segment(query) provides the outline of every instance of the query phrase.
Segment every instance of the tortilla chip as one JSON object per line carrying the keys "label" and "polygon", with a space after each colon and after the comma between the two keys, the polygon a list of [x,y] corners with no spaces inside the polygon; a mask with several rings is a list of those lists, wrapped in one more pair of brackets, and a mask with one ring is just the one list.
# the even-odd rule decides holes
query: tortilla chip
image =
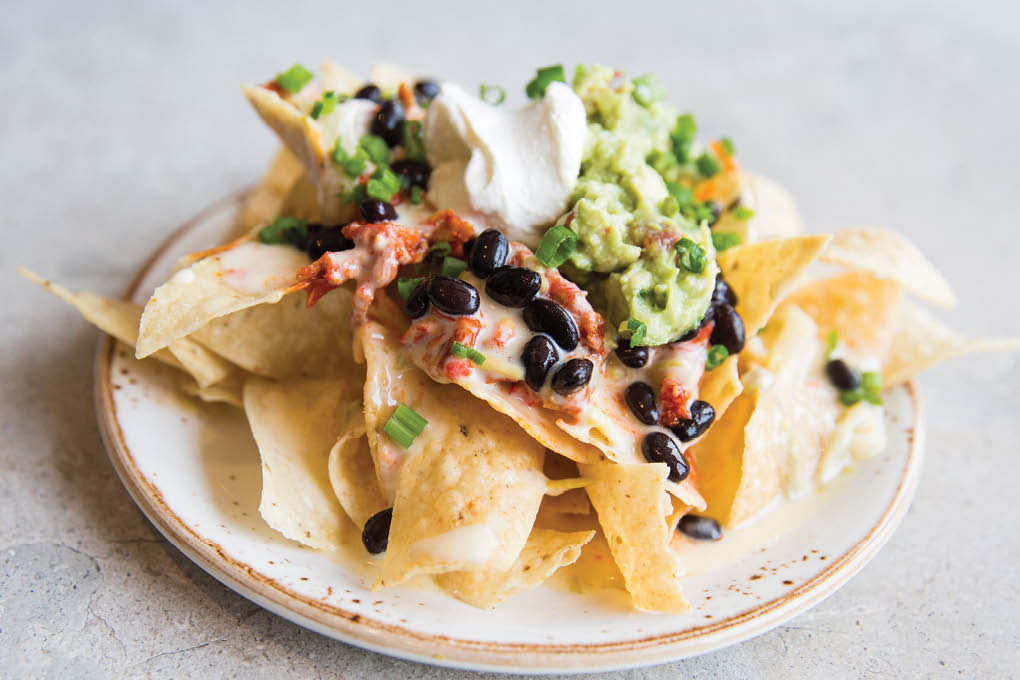
{"label": "tortilla chip", "polygon": [[365,82],[363,78],[334,62],[328,60],[321,63],[319,77],[322,91],[333,91],[342,94],[353,94],[360,88],[361,84]]}
{"label": "tortilla chip", "polygon": [[483,609],[493,609],[510,596],[539,586],[559,568],[573,563],[579,558],[583,546],[595,536],[595,531],[566,533],[544,529],[534,529],[519,556],[508,571],[452,572],[435,576],[436,583],[455,597],[473,606]]}
{"label": "tortilla chip", "polygon": [[318,183],[322,167],[326,157],[326,151],[322,145],[321,133],[318,128],[308,116],[297,107],[281,98],[277,93],[260,86],[243,86],[242,90],[259,116],[278,136],[287,148],[299,161],[313,183]]}
{"label": "tortilla chip", "polygon": [[283,200],[280,214],[295,217],[312,224],[322,223],[322,215],[319,202],[318,189],[306,175],[302,174],[290,188]]}
{"label": "tortilla chip", "polygon": [[317,549],[332,549],[342,543],[341,531],[345,516],[331,485],[328,467],[330,450],[337,438],[333,417],[338,402],[345,396],[351,396],[351,388],[339,380],[306,379],[282,384],[252,376],[245,383],[243,393],[244,409],[260,453],[262,473],[262,493],[259,511],[269,525],[288,538]]}
{"label": "tortilla chip", "polygon": [[804,232],[804,225],[793,198],[785,188],[767,177],[753,173],[747,173],[747,187],[752,196],[752,207],[755,213],[749,221],[753,224],[753,240],[794,237]]}
{"label": "tortilla chip", "polygon": [[764,326],[783,297],[792,290],[803,272],[817,257],[831,239],[831,235],[809,235],[770,240],[733,247],[718,254],[718,262],[726,281],[738,298],[736,310],[742,318],[747,337],[752,336]]}
{"label": "tortilla chip", "polygon": [[[142,313],[142,306],[133,302],[113,299],[89,292],[72,292],[53,282],[45,279],[24,268],[19,268],[18,273],[74,307],[84,318],[102,331],[127,344],[134,346],[137,340],[139,323]],[[153,358],[188,373],[194,380],[199,388],[206,388],[227,378],[235,370],[230,364],[189,339],[183,338],[170,344],[167,348],[154,353]]]}
{"label": "tortilla chip", "polygon": [[672,514],[673,507],[665,485],[668,469],[664,463],[648,463],[637,465],[604,464],[580,465],[582,474],[592,480],[586,489],[615,561],[623,575],[626,587],[636,607],[643,610],[676,613],[689,612],[690,606],[680,589],[680,574],[675,555],[668,546],[673,529],[667,522],[667,517]]}
{"label": "tortilla chip", "polygon": [[899,233],[871,226],[837,232],[834,237],[820,257],[824,261],[840,264],[854,270],[868,271],[877,276],[890,278],[900,283],[909,291],[923,300],[938,306],[950,307],[956,304],[956,298],[948,283],[937,270],[911,242]]}
{"label": "tortilla chip", "polygon": [[986,340],[963,338],[932,317],[926,310],[908,301],[904,301],[895,319],[889,354],[883,370],[883,383],[887,388],[907,381],[919,372],[935,364],[971,353],[994,351],[1014,351],[1020,349],[1020,339]]}
{"label": "tortilla chip", "polygon": [[817,324],[820,337],[824,342],[830,332],[835,330],[842,341],[859,353],[884,361],[889,349],[896,317],[899,311],[902,295],[900,285],[894,281],[877,277],[865,272],[848,272],[831,278],[811,281],[799,287],[784,300],[783,305],[796,305],[809,315]]}
{"label": "tortilla chip", "polygon": [[717,419],[721,418],[735,398],[743,392],[743,386],[738,375],[738,355],[731,355],[714,369],[705,372],[701,380],[698,398],[712,405]]}
{"label": "tortilla chip", "polygon": [[330,481],[337,498],[346,513],[357,526],[363,527],[368,519],[388,506],[380,491],[371,453],[365,433],[364,417],[360,397],[356,396],[337,409],[346,413],[337,417],[337,428],[344,433],[330,452],[328,465]]}
{"label": "tortilla chip", "polygon": [[370,81],[385,91],[395,91],[401,83],[406,83],[411,86],[418,78],[414,73],[404,68],[384,61],[374,63],[370,70]]}
{"label": "tortilla chip", "polygon": [[757,391],[745,391],[731,403],[723,416],[717,418],[706,434],[689,449],[687,455],[694,471],[695,482],[707,505],[704,513],[727,526],[732,507],[743,477],[742,462],[746,446],[745,431],[758,397]]}
{"label": "tortilla chip", "polygon": [[819,483],[824,484],[831,482],[853,461],[865,460],[885,449],[887,443],[884,407],[864,401],[860,401],[845,411],[828,437],[824,449],[816,474]]}
{"label": "tortilla chip", "polygon": [[267,224],[284,214],[283,208],[289,193],[297,182],[304,177],[304,169],[299,159],[287,149],[283,148],[279,150],[265,174],[258,184],[245,198],[238,221],[237,235],[247,233],[253,229]]}
{"label": "tortilla chip", "polygon": [[274,304],[265,304],[244,309],[210,321],[190,336],[219,355],[255,374],[282,380],[310,376],[322,377],[344,375],[356,381],[361,371],[353,367],[352,340],[350,327],[352,295],[348,288],[338,288],[323,297],[313,307],[306,307],[304,295],[291,295]]}
{"label": "tortilla chip", "polygon": [[305,254],[290,246],[267,245],[254,241],[243,241],[223,251],[206,257],[175,273],[167,282],[156,288],[146,305],[141,318],[136,353],[137,358],[142,358],[203,327],[213,319],[257,305],[276,303],[294,289],[298,269],[308,264],[309,260]]}
{"label": "tortilla chip", "polygon": [[182,374],[178,377],[177,386],[183,393],[205,402],[216,403],[225,403],[243,409],[243,384],[247,375],[238,370],[230,374],[225,380],[202,388],[192,377]]}

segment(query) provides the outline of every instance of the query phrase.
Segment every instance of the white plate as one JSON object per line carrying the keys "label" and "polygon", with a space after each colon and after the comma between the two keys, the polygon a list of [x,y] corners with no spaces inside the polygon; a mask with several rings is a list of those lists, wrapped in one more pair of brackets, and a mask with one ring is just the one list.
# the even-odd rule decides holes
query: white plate
{"label": "white plate", "polygon": [[[800,516],[800,524],[768,545],[722,567],[685,578],[684,586],[694,611],[686,616],[658,615],[633,611],[616,590],[578,594],[550,585],[515,597],[492,612],[478,611],[432,588],[400,587],[372,593],[369,578],[348,558],[306,549],[277,535],[259,517],[260,461],[242,412],[229,407],[201,405],[177,394],[170,371],[152,362],[136,362],[125,349],[108,340],[101,346],[96,362],[96,406],[110,456],[131,496],[164,536],[214,577],[247,598],[296,623],[336,639],[402,658],[471,669],[535,673],[601,670],[656,664],[710,651],[759,634],[809,608],[841,586],[875,554],[905,514],[915,488],[921,464],[920,413],[915,389],[912,384],[887,393],[889,449],[843,476],[823,496],[793,513],[780,511],[759,521],[759,526],[730,536],[731,543],[760,540],[782,516]],[[176,257],[223,241],[232,226],[242,195],[222,200],[179,229],[143,267],[129,294],[140,302],[169,275]]]}

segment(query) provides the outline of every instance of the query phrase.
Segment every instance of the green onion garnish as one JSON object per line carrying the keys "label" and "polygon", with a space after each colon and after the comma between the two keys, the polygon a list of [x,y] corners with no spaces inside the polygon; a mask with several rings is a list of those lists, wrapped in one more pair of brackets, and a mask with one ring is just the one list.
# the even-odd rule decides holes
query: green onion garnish
{"label": "green onion garnish", "polygon": [[535,254],[537,259],[546,267],[557,267],[565,262],[577,246],[577,236],[569,227],[562,225],[557,225],[549,229],[543,237],[538,249]]}
{"label": "green onion garnish", "polygon": [[456,278],[466,269],[467,263],[463,260],[449,256],[445,256],[442,261],[441,269],[440,271],[441,275]]}
{"label": "green onion garnish", "polygon": [[411,203],[417,205],[422,203],[424,196],[424,190],[420,186],[414,185],[416,186],[411,187],[410,194],[410,199]]}
{"label": "green onion garnish", "polygon": [[404,148],[405,154],[408,159],[418,161],[425,161],[425,147],[422,135],[422,121],[408,120],[404,122],[402,133],[402,144]]}
{"label": "green onion garnish", "polygon": [[687,237],[683,237],[678,241],[674,247],[678,254],[680,259],[680,264],[687,270],[693,273],[700,273],[704,271],[706,263],[706,253],[702,247]]}
{"label": "green onion garnish", "polygon": [[365,185],[359,183],[343,198],[344,202],[357,204],[364,200],[366,195]]}
{"label": "green onion garnish", "polygon": [[646,108],[654,103],[663,99],[666,93],[664,84],[653,74],[645,74],[633,80],[633,97],[637,103]]}
{"label": "green onion garnish", "polygon": [[357,178],[365,169],[368,160],[368,156],[365,150],[359,146],[354,155],[347,158],[343,165],[344,173],[351,178]]}
{"label": "green onion garnish", "polygon": [[829,359],[839,343],[839,336],[837,331],[834,329],[829,332],[827,338],[826,359]]}
{"label": "green onion garnish", "polygon": [[397,280],[398,293],[403,300],[407,300],[414,291],[425,279],[424,277],[402,277]]}
{"label": "green onion garnish", "polygon": [[292,217],[281,217],[258,231],[258,240],[265,244],[290,245],[304,249],[308,238],[308,227],[305,221]]}
{"label": "green onion garnish", "polygon": [[883,403],[880,395],[881,389],[881,377],[879,373],[875,372],[864,372],[862,375],[861,385],[855,389],[842,391],[839,396],[840,402],[846,406],[851,406],[863,400],[865,400],[876,405],[880,405]]}
{"label": "green onion garnish", "polygon": [[712,240],[714,248],[718,251],[723,251],[740,244],[742,240],[738,234],[730,232],[712,232]]}
{"label": "green onion garnish", "polygon": [[338,135],[331,153],[331,157],[334,163],[338,165],[343,165],[348,158],[348,157],[341,145],[341,140]]}
{"label": "green onion garnish", "polygon": [[562,65],[555,65],[546,67],[539,68],[534,79],[527,84],[526,89],[527,96],[531,99],[538,99],[543,97],[549,84],[553,82],[566,82],[564,70]]}
{"label": "green onion garnish", "polygon": [[439,241],[430,245],[426,253],[426,258],[433,257],[440,258],[449,256],[452,250],[451,243],[444,241]]}
{"label": "green onion garnish", "polygon": [[401,188],[400,180],[394,172],[386,165],[379,165],[365,186],[365,193],[369,197],[388,202]]}
{"label": "green onion garnish", "polygon": [[297,93],[309,82],[314,78],[312,72],[299,64],[295,64],[291,68],[284,72],[277,75],[275,81],[278,85],[291,94]]}
{"label": "green onion garnish", "polygon": [[459,358],[465,358],[480,366],[485,362],[485,356],[473,348],[457,341],[453,341],[451,345],[450,354]]}
{"label": "green onion garnish", "polygon": [[694,140],[697,130],[696,122],[691,114],[684,114],[677,117],[674,127],[670,134],[673,153],[681,163],[686,163],[689,159],[690,147]]}
{"label": "green onion garnish", "polygon": [[640,346],[646,337],[647,327],[643,322],[635,319],[629,319],[619,325],[620,332],[628,335],[630,348]]}
{"label": "green onion garnish", "polygon": [[388,145],[385,140],[378,136],[373,134],[366,134],[359,140],[359,145],[365,152],[370,160],[377,165],[381,165],[389,163],[390,154]]}
{"label": "green onion garnish", "polygon": [[480,98],[491,105],[498,105],[503,103],[506,98],[506,92],[504,88],[498,85],[488,84],[481,84],[479,89],[480,93]]}
{"label": "green onion garnish", "polygon": [[321,116],[330,114],[335,110],[338,100],[335,91],[326,91],[320,100],[316,101],[313,106],[310,114],[313,119],[318,120]]}
{"label": "green onion garnish", "polygon": [[720,140],[720,144],[724,152],[729,156],[733,156],[735,153],[735,148],[734,144],[730,138],[724,136]]}
{"label": "green onion garnish", "polygon": [[718,160],[713,156],[706,152],[701,154],[695,161],[698,172],[706,178],[710,178],[720,172],[722,167]]}
{"label": "green onion garnish", "polygon": [[736,219],[743,221],[747,220],[754,216],[755,212],[747,207],[742,205],[737,205],[733,210],[733,214]]}
{"label": "green onion garnish", "polygon": [[401,403],[390,417],[382,430],[404,449],[410,448],[414,440],[424,429],[429,422],[406,405]]}
{"label": "green onion garnish", "polygon": [[690,188],[674,182],[667,181],[666,186],[668,191],[673,198],[675,198],[678,204],[681,208],[692,205],[695,201],[693,192]]}
{"label": "green onion garnish", "polygon": [[727,348],[723,345],[716,344],[711,346],[708,351],[705,369],[707,371],[713,370],[723,363],[729,355]]}

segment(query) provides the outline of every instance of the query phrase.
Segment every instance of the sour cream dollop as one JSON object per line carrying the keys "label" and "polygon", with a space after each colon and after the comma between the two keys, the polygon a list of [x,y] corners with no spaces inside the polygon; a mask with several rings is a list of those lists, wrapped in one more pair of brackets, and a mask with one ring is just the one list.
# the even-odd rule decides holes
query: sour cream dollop
{"label": "sour cream dollop", "polygon": [[427,199],[438,207],[452,209],[483,224],[502,228],[508,238],[536,247],[545,229],[564,212],[578,176],[587,127],[584,105],[571,88],[561,82],[548,85],[544,98],[515,111],[509,111],[490,105],[453,84],[444,84],[441,93],[429,107],[424,126],[426,152],[432,171]]}

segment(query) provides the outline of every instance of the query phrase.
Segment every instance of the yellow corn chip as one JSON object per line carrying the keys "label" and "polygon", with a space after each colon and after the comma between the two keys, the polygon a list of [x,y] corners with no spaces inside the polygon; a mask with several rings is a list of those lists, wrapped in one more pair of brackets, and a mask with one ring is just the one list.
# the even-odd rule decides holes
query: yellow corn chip
{"label": "yellow corn chip", "polygon": [[340,94],[354,94],[365,81],[359,76],[332,61],[327,60],[321,63],[319,75],[320,84],[323,91],[333,91]]}
{"label": "yellow corn chip", "polygon": [[190,396],[205,402],[224,403],[243,409],[243,384],[246,379],[246,374],[239,370],[235,370],[225,380],[202,388],[192,377],[183,374],[179,375],[177,382],[178,389]]}
{"label": "yellow corn chip", "polygon": [[908,301],[904,301],[896,318],[889,354],[883,370],[883,382],[885,387],[890,387],[908,380],[921,371],[937,363],[970,353],[993,351],[1014,351],[1020,348],[1020,339],[984,340],[963,338],[932,317],[926,310]]}
{"label": "yellow corn chip", "polygon": [[332,420],[339,400],[352,394],[352,387],[336,379],[306,379],[282,384],[252,376],[245,383],[243,393],[244,409],[261,457],[262,477],[262,495],[259,510],[267,524],[291,540],[319,549],[333,549],[342,542],[342,529],[345,516],[331,485],[328,466],[330,451],[338,435]]}
{"label": "yellow corn chip", "polygon": [[318,183],[327,152],[322,145],[321,133],[318,128],[308,116],[297,107],[281,98],[277,93],[260,86],[243,86],[242,90],[260,117],[279,137],[284,144],[298,159],[313,183]]}
{"label": "yellow corn chip", "polygon": [[276,155],[266,173],[257,185],[245,198],[238,221],[237,235],[247,233],[253,229],[267,224],[284,214],[284,206],[288,196],[294,186],[304,175],[304,169],[300,161],[288,149],[283,148]]}
{"label": "yellow corn chip", "polygon": [[820,257],[824,261],[840,264],[851,269],[867,271],[881,277],[890,278],[900,283],[911,293],[932,304],[947,307],[955,306],[956,298],[948,283],[936,269],[912,243],[899,233],[879,228],[863,227],[837,232]]}
{"label": "yellow corn chip", "polygon": [[887,354],[902,297],[900,285],[892,280],[879,278],[867,272],[848,272],[831,278],[810,281],[798,287],[784,300],[783,305],[795,305],[803,310],[817,323],[820,336],[824,340],[831,331],[835,330],[843,342],[861,354],[883,361]]}
{"label": "yellow corn chip", "polygon": [[582,475],[592,480],[586,489],[614,558],[636,607],[643,610],[676,613],[689,612],[690,606],[682,592],[679,581],[680,574],[675,555],[668,546],[673,529],[667,522],[667,517],[672,514],[673,507],[665,485],[668,469],[664,463],[649,463],[637,465],[602,464],[580,465]]}
{"label": "yellow corn chip", "polygon": [[337,426],[343,434],[329,453],[329,476],[334,491],[343,509],[357,526],[362,527],[371,516],[386,508],[387,504],[380,491],[371,453],[365,433],[364,417],[360,396],[342,402],[338,409]]}
{"label": "yellow corn chip", "polygon": [[699,399],[705,401],[713,406],[717,419],[721,418],[734,399],[742,393],[743,387],[738,374],[738,355],[731,355],[721,364],[714,369],[704,373],[699,388]]}
{"label": "yellow corn chip", "polygon": [[736,310],[740,314],[748,337],[754,335],[767,321],[783,297],[792,290],[802,273],[817,257],[831,239],[831,235],[807,235],[736,246],[718,254],[719,265],[726,280],[738,298]]}
{"label": "yellow corn chip", "polygon": [[244,241],[215,254],[206,257],[175,273],[168,281],[157,288],[147,303],[141,318],[136,353],[137,358],[142,358],[201,328],[214,319],[253,306],[278,302],[286,294],[293,291],[298,269],[310,262],[305,254],[290,246],[268,245],[253,241]]}
{"label": "yellow corn chip", "polygon": [[370,70],[370,81],[374,83],[383,90],[395,91],[402,82],[411,85],[419,78],[414,73],[404,68],[385,61],[381,61],[373,64]]}
{"label": "yellow corn chip", "polygon": [[299,377],[347,375],[356,381],[360,372],[353,367],[352,342],[350,327],[352,295],[348,288],[338,288],[323,297],[313,307],[306,307],[305,295],[291,295],[276,303],[254,306],[212,320],[189,336],[221,356],[255,374],[282,380]]}
{"label": "yellow corn chip", "polygon": [[582,547],[594,537],[596,531],[588,531],[567,533],[545,529],[534,529],[519,556],[508,571],[495,571],[451,572],[434,576],[436,583],[445,590],[462,601],[481,609],[493,609],[510,596],[539,586],[559,568],[574,563],[581,554]]}

